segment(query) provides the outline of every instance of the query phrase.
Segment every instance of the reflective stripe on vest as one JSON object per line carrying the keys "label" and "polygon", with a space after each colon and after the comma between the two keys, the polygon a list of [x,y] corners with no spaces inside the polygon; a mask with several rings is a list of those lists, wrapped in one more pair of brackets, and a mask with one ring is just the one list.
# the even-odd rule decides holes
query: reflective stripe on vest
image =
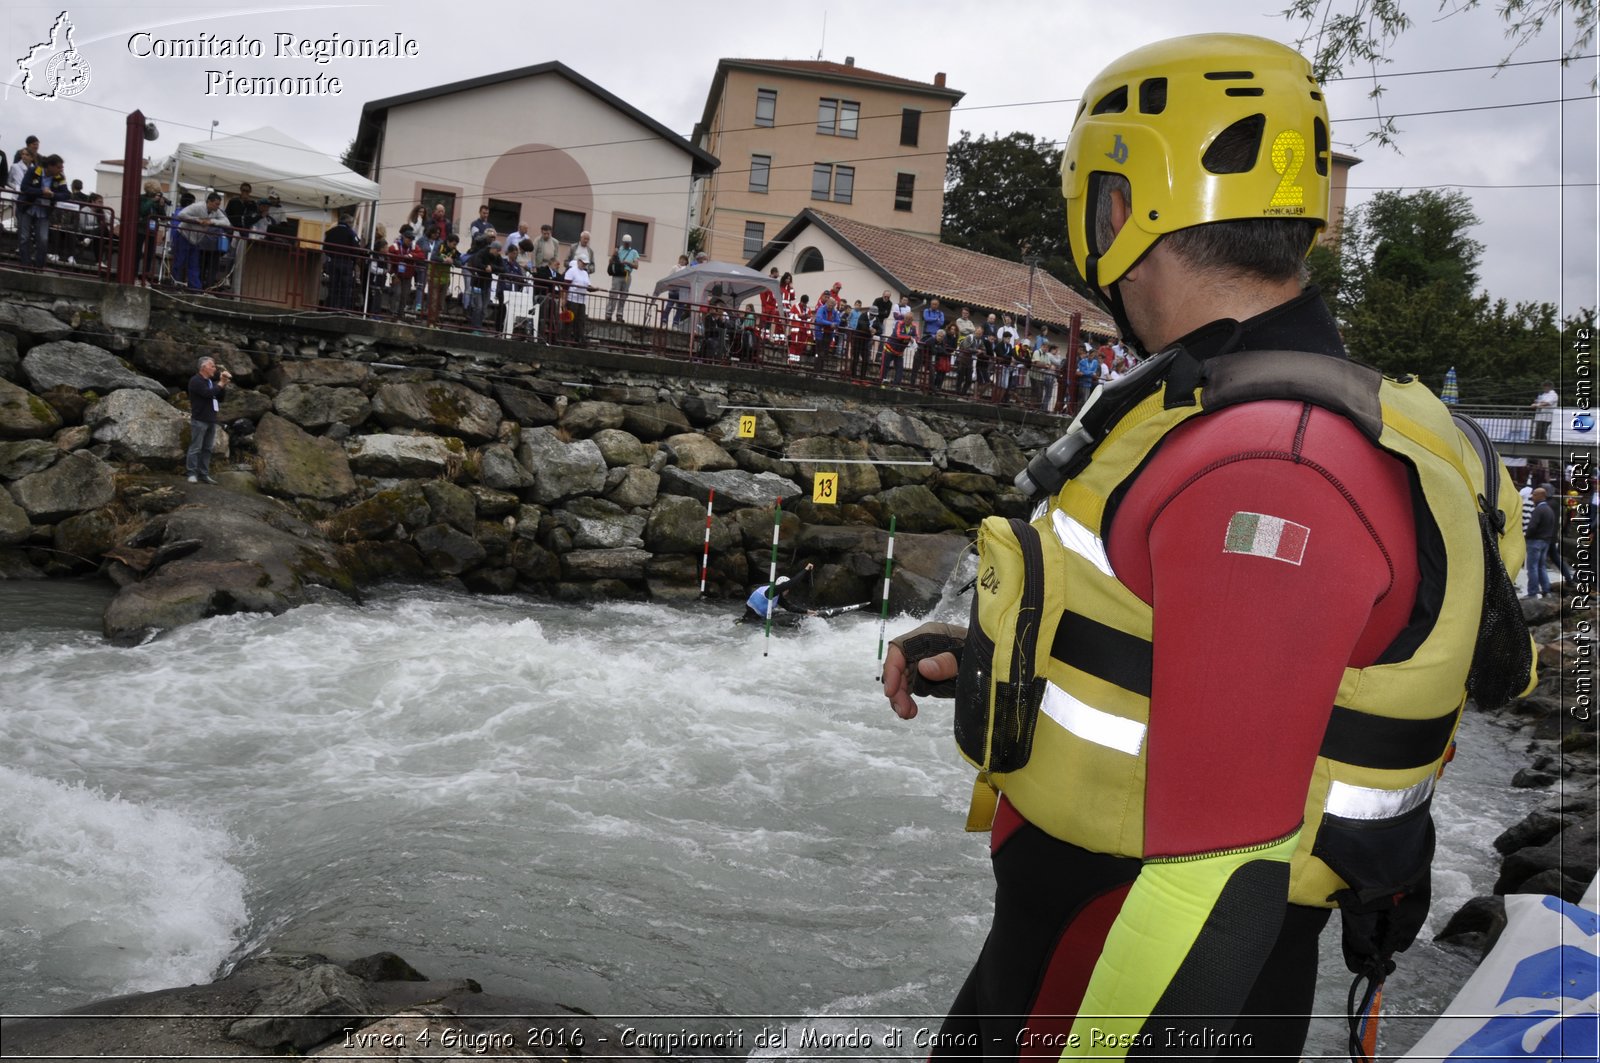
{"label": "reflective stripe on vest", "polygon": [[1089,529],[1059,509],[1051,510],[1051,523],[1056,536],[1063,546],[1088,561],[1106,576],[1114,576],[1103,541]]}
{"label": "reflective stripe on vest", "polygon": [[1047,683],[1040,710],[1071,733],[1089,742],[1133,756],[1138,755],[1147,729],[1146,725],[1095,708],[1078,699],[1053,683]]}
{"label": "reflective stripe on vest", "polygon": [[1430,776],[1407,788],[1394,790],[1365,787],[1334,780],[1330,785],[1324,809],[1327,814],[1347,819],[1374,821],[1396,818],[1420,806],[1431,796],[1436,776]]}

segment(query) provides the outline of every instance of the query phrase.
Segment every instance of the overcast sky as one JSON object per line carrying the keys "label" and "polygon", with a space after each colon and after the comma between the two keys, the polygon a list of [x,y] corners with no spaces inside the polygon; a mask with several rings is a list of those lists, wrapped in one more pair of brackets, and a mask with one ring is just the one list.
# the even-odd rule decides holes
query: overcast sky
{"label": "overcast sky", "polygon": [[[184,140],[270,125],[337,156],[350,141],[365,101],[556,58],[686,136],[699,118],[718,58],[824,58],[930,82],[939,70],[966,96],[952,120],[952,135],[1025,131],[1053,140],[1064,138],[1084,82],[1108,61],[1140,44],[1179,34],[1213,31],[1248,32],[1292,43],[1302,29],[1278,15],[1286,0],[1131,0],[1122,4],[1076,0],[827,0],[807,5],[615,0],[594,5],[421,3],[271,5],[220,1],[203,5],[71,3],[76,45],[90,67],[89,85],[73,99],[29,99],[17,87],[16,61],[47,36],[63,5],[7,0],[0,40],[8,86],[0,108],[0,143],[8,159],[26,133],[34,133],[92,188],[94,162],[120,154],[126,111],[140,107],[162,130],[151,154],[164,157]],[[1370,80],[1332,83],[1327,88],[1337,148],[1365,160],[1351,172],[1351,205],[1382,189],[1461,186],[1484,222],[1473,235],[1485,245],[1480,284],[1497,298],[1559,302],[1567,313],[1596,304],[1596,101],[1506,106],[1594,95],[1595,59],[1566,68],[1547,61],[1500,71],[1421,72],[1494,65],[1510,48],[1492,9],[1441,17],[1433,0],[1404,0],[1416,23],[1381,70],[1387,112],[1456,111],[1400,118],[1400,153],[1366,140],[1374,128]],[[310,60],[272,57],[278,32],[303,37],[414,38],[415,58]],[[323,74],[340,78],[342,94],[307,98],[256,98],[207,93],[207,69],[251,77]],[[166,59],[131,55],[130,38],[143,30],[159,38],[244,35],[262,40],[263,58]],[[1516,63],[1560,56],[1571,27],[1553,25],[1512,57]]]}

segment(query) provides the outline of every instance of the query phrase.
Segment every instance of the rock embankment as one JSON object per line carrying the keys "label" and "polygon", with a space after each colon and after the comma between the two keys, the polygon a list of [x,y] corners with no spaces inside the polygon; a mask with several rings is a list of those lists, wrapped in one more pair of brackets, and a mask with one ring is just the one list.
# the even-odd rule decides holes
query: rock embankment
{"label": "rock embankment", "polygon": [[1521,604],[1536,646],[1541,679],[1535,691],[1498,712],[1495,722],[1510,732],[1529,760],[1507,783],[1511,787],[1548,791],[1550,801],[1498,835],[1492,845],[1502,859],[1492,895],[1475,897],[1448,919],[1436,939],[1488,952],[1505,926],[1504,895],[1522,893],[1551,894],[1576,903],[1597,873],[1596,853],[1600,846],[1600,801],[1593,691],[1595,613],[1589,595],[1569,593],[1561,599],[1526,600]]}
{"label": "rock embankment", "polygon": [[402,1058],[420,1061],[501,1056],[564,1059],[586,1056],[658,1058],[617,1029],[577,1009],[547,1002],[491,996],[471,979],[429,980],[393,953],[383,953],[340,964],[318,954],[267,954],[247,960],[213,983],[127,996],[91,1004],[60,1016],[15,1021],[5,1026],[5,1057],[19,1059],[113,1056],[149,1059],[255,1057],[274,1054],[336,1058]]}
{"label": "rock embankment", "polygon": [[[104,307],[59,300],[47,307],[12,303],[0,322],[0,579],[105,572],[123,588],[105,614],[107,636],[132,641],[208,615],[249,610],[282,611],[325,589],[348,595],[381,579],[450,580],[484,593],[530,592],[569,601],[623,598],[671,601],[698,597],[708,501],[714,496],[707,592],[736,601],[767,577],[775,505],[782,499],[780,566],[815,563],[814,605],[846,605],[878,596],[891,518],[898,532],[891,609],[920,610],[935,601],[978,521],[990,514],[1021,515],[1025,500],[1010,484],[1028,450],[1049,442],[1061,426],[1036,417],[1025,426],[948,410],[916,412],[741,383],[532,363],[521,346],[504,358],[408,344],[169,313],[136,328],[110,329]],[[190,431],[184,387],[205,353],[233,372],[212,460],[219,486],[185,484],[181,473]],[[813,476],[836,473],[835,505],[812,504]]]}

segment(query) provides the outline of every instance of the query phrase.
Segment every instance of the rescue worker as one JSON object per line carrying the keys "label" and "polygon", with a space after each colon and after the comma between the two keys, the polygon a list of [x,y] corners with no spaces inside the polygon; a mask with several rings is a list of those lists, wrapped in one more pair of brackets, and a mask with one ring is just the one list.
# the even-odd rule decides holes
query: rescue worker
{"label": "rescue worker", "polygon": [[[1334,319],[1317,290],[1302,288],[1302,262],[1328,218],[1330,154],[1327,110],[1305,59],[1264,38],[1214,33],[1146,45],[1113,63],[1088,86],[1065,149],[1062,175],[1073,261],[1148,359],[1118,383],[1100,389],[1063,439],[1034,458],[1018,483],[1040,503],[1033,522],[985,520],[972,626],[925,625],[894,640],[885,662],[884,693],[901,719],[917,715],[916,695],[953,697],[959,750],[980,769],[967,828],[988,831],[996,889],[991,931],[933,1046],[933,1057],[1301,1056],[1315,989],[1318,938],[1335,904],[1343,908],[1346,961],[1371,983],[1380,981],[1425,917],[1433,836],[1428,802],[1468,689],[1475,640],[1490,592],[1484,551],[1490,539],[1520,566],[1520,537],[1499,540],[1500,504],[1480,523],[1474,492],[1502,480],[1420,384],[1389,381],[1347,360]],[[1499,686],[1527,687],[1526,628],[1502,627],[1516,652]],[[1500,616],[1517,604],[1497,561],[1492,588]]]}
{"label": "rescue worker", "polygon": [[804,585],[809,587],[814,569],[813,563],[808,562],[804,567],[800,581],[787,576],[778,577],[773,583],[760,585],[748,597],[744,611],[740,618],[742,622],[763,624],[768,620],[770,602],[773,608],[780,607],[791,614],[814,615],[812,611],[789,600],[788,596]]}

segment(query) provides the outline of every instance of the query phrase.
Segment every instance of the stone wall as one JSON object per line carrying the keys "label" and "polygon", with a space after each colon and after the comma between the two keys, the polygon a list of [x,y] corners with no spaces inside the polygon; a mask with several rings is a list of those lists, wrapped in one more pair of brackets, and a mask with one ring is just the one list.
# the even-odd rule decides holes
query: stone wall
{"label": "stone wall", "polygon": [[[571,600],[623,597],[668,600],[698,597],[707,499],[715,491],[708,592],[736,600],[767,577],[775,502],[783,498],[780,569],[815,562],[814,604],[844,605],[877,597],[891,517],[898,531],[893,608],[920,608],[934,601],[978,522],[989,514],[1021,515],[1025,500],[1010,484],[1029,452],[1060,432],[1057,419],[790,375],[522,343],[311,315],[266,314],[227,304],[69,279],[5,274],[0,299],[0,521],[0,572],[12,577],[105,571],[129,588],[163,576],[183,589],[125,595],[188,604],[155,617],[136,611],[107,630],[121,638],[232,608],[288,608],[315,584],[347,590],[387,577],[456,579],[478,592],[526,591]],[[212,467],[223,487],[184,484],[180,474],[190,432],[184,388],[203,353],[233,372]],[[197,580],[174,580],[171,566],[235,565],[254,564],[222,581],[233,589],[196,605]],[[837,505],[811,504],[812,477],[821,470],[839,474]],[[288,540],[264,568],[252,554],[267,529]],[[739,437],[740,414],[755,416],[755,436]],[[206,533],[213,526],[232,530],[226,543]],[[273,594],[244,593],[253,578]],[[173,558],[174,542],[200,545]]]}

